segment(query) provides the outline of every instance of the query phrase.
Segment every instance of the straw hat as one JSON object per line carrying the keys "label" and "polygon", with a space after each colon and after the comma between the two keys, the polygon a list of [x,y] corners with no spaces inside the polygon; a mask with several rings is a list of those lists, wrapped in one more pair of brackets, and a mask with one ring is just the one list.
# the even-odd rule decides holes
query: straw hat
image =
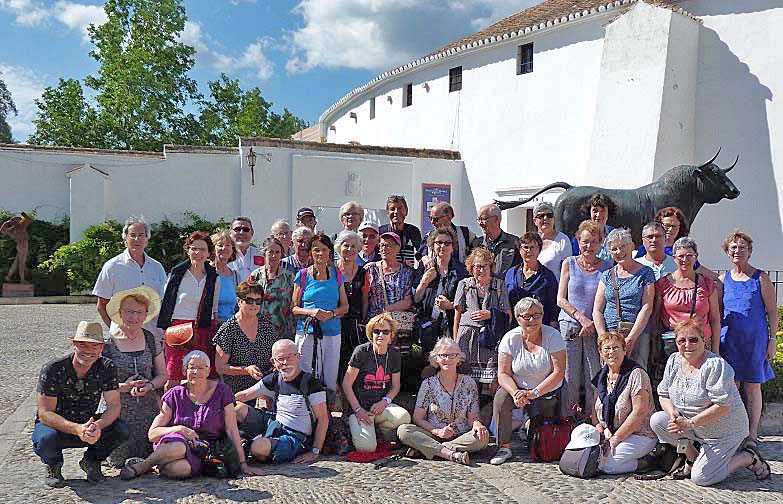
{"label": "straw hat", "polygon": [[93,343],[104,343],[103,328],[100,323],[96,322],[80,321],[74,335],[69,335],[68,338],[73,341],[79,341]]}
{"label": "straw hat", "polygon": [[107,312],[111,320],[118,325],[122,325],[123,323],[119,313],[120,309],[121,301],[130,295],[139,295],[144,297],[149,300],[148,312],[144,323],[151,321],[158,315],[161,307],[161,299],[157,291],[147,286],[138,287],[118,292],[111,297],[106,307]]}

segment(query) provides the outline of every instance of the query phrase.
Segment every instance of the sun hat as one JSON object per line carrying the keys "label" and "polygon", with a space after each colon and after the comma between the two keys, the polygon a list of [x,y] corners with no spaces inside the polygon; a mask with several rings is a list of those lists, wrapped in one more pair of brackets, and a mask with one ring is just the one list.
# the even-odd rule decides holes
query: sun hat
{"label": "sun hat", "polygon": [[381,239],[388,238],[392,239],[396,242],[398,246],[401,246],[401,240],[398,234],[393,232],[384,232],[380,237]]}
{"label": "sun hat", "polygon": [[599,445],[600,443],[601,435],[597,428],[588,424],[582,424],[573,429],[571,435],[571,439],[566,448],[568,450],[580,449]]}
{"label": "sun hat", "polygon": [[73,341],[78,341],[94,343],[104,343],[103,328],[101,324],[97,322],[80,321],[74,334],[67,337]]}
{"label": "sun hat", "polygon": [[378,233],[379,229],[378,225],[371,221],[364,221],[359,225],[358,229],[359,233],[365,229],[371,229]]}
{"label": "sun hat", "polygon": [[131,295],[138,295],[144,297],[149,300],[148,312],[144,324],[156,318],[161,308],[161,298],[157,291],[147,286],[138,287],[121,291],[114,294],[106,305],[107,312],[110,318],[115,324],[120,325],[123,323],[119,313],[122,300]]}

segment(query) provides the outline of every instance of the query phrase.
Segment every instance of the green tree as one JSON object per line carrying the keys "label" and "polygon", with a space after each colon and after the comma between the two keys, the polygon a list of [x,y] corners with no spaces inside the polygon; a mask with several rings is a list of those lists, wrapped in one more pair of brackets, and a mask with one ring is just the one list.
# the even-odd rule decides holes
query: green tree
{"label": "green tree", "polygon": [[61,79],[56,87],[46,87],[40,99],[34,100],[39,109],[36,119],[32,120],[37,130],[27,139],[30,143],[40,145],[54,145],[70,147],[90,147],[101,148],[109,146],[104,137],[98,114],[85,98],[81,84],[77,79]]}
{"label": "green tree", "polygon": [[186,75],[193,66],[195,49],[179,41],[179,34],[183,31],[186,19],[184,6],[177,0],[108,0],[104,6],[108,21],[100,26],[91,25],[88,29],[91,41],[96,47],[89,53],[100,65],[97,75],[85,78],[85,84],[97,92],[96,100],[106,129],[106,138],[116,149],[157,150],[183,133],[180,128],[188,122],[182,110],[189,100],[199,98],[196,82]]}
{"label": "green tree", "polygon": [[6,120],[8,114],[12,112],[15,116],[18,113],[10,92],[7,88],[5,82],[0,78],[0,143],[12,143],[12,135],[10,127]]}

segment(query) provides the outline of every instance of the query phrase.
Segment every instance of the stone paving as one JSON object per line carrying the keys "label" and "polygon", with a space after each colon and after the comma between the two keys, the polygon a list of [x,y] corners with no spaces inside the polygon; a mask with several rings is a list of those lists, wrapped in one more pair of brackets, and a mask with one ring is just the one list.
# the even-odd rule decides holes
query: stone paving
{"label": "stone paving", "polygon": [[520,449],[514,459],[499,467],[487,464],[493,448],[474,457],[472,467],[458,466],[450,462],[402,459],[381,466],[347,462],[337,457],[325,457],[310,466],[267,466],[265,476],[225,480],[202,478],[193,481],[175,482],[148,475],[131,482],[119,481],[116,470],[104,469],[110,480],[100,485],[89,485],[77,465],[82,450],[67,450],[63,472],[68,484],[61,489],[50,489],[43,484],[44,467],[31,450],[30,439],[35,409],[34,387],[38,369],[46,361],[67,351],[66,334],[81,318],[94,319],[93,306],[0,306],[0,351],[7,357],[0,370],[5,386],[0,391],[0,494],[2,504],[39,502],[44,503],[92,502],[97,503],[152,502],[285,502],[364,503],[464,502],[587,503],[677,503],[681,502],[738,503],[783,502],[783,437],[764,437],[762,450],[772,465],[773,475],[764,482],[757,482],[749,471],[740,471],[716,487],[700,488],[687,481],[637,481],[626,475],[582,480],[562,475],[555,464],[532,463]]}

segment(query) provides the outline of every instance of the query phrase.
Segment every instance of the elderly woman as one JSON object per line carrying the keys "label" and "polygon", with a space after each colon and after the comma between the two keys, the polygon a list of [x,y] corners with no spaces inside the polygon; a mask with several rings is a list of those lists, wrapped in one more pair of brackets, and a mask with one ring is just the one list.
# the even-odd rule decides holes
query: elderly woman
{"label": "elderly woman", "polygon": [[341,320],[341,336],[340,363],[338,375],[338,380],[342,382],[349,361],[355,348],[363,343],[364,338],[359,327],[367,312],[369,296],[369,286],[366,271],[356,263],[356,258],[360,248],[360,239],[358,234],[352,231],[343,231],[338,234],[334,245],[336,254],[339,258],[337,262],[337,268],[343,276],[343,284],[348,302],[348,310]]}
{"label": "elderly woman", "polygon": [[264,242],[261,250],[264,257],[264,265],[253,271],[248,281],[251,285],[256,284],[261,287],[263,295],[263,303],[259,313],[268,315],[280,338],[293,339],[296,325],[292,310],[292,301],[294,273],[283,267],[281,262],[285,248],[284,242],[273,236],[269,236]]}
{"label": "elderly woman", "polygon": [[282,338],[268,315],[259,311],[263,302],[263,291],[259,285],[252,285],[242,281],[236,289],[236,302],[239,307],[238,312],[227,320],[218,330],[213,342],[216,349],[216,369],[222,376],[225,383],[229,385],[234,394],[254,385],[271,370],[271,349],[274,342]]}
{"label": "elderly woman", "polygon": [[453,258],[453,251],[457,241],[456,232],[450,227],[442,226],[428,234],[427,247],[433,251],[434,260],[419,265],[414,274],[413,283],[415,287],[414,302],[417,308],[417,327],[421,327],[420,341],[425,352],[430,352],[440,336],[452,337],[453,331],[455,300],[458,283],[469,275],[464,266]]}
{"label": "elderly woman", "polygon": [[606,240],[613,260],[618,264],[603,273],[596,294],[593,312],[595,327],[599,335],[608,331],[618,331],[625,335],[629,357],[638,363],[646,370],[650,349],[648,323],[653,308],[655,275],[651,268],[642,265],[633,259],[633,241],[629,230],[620,228],[612,230]]}
{"label": "elderly woman", "polygon": [[533,297],[539,300],[544,307],[543,323],[557,328],[557,303],[558,281],[554,273],[542,264],[539,259],[543,244],[542,238],[538,233],[528,232],[521,236],[517,242],[517,246],[522,259],[520,264],[511,268],[506,272],[505,280],[510,306],[514,306],[521,299],[527,297]]}
{"label": "elderly woman", "polygon": [[528,297],[521,300],[515,305],[514,310],[519,326],[506,333],[498,348],[498,382],[500,386],[495,394],[493,404],[493,415],[497,428],[497,442],[499,449],[489,463],[496,465],[502,464],[512,456],[510,445],[512,429],[512,407],[525,408],[531,421],[541,415],[544,408],[558,411],[557,403],[564,376],[566,355],[564,340],[556,329],[542,324],[543,313],[543,305],[534,298]]}
{"label": "elderly woman", "polygon": [[127,442],[113,451],[109,457],[110,464],[121,468],[127,459],[133,457],[145,457],[151,453],[152,448],[147,438],[147,432],[159,409],[159,396],[157,390],[163,387],[167,380],[166,367],[162,349],[152,333],[143,328],[143,324],[155,318],[160,310],[160,298],[158,293],[150,287],[143,286],[119,292],[112,297],[106,306],[107,313],[116,326],[109,339],[104,346],[103,355],[112,360],[117,371],[122,409],[122,418],[128,426],[130,436]]}
{"label": "elderly woman", "polygon": [[229,230],[222,230],[215,233],[210,237],[215,249],[214,257],[211,263],[217,272],[220,278],[220,289],[218,297],[218,326],[233,316],[237,308],[235,292],[240,280],[236,272],[228,267],[228,263],[233,262],[236,258],[236,245],[230,234]]}
{"label": "elderly woman", "polygon": [[[212,339],[217,329],[217,316],[220,286],[220,279],[216,270],[206,260],[214,254],[214,246],[207,232],[195,231],[185,240],[184,247],[188,259],[172,268],[165,289],[158,321],[158,327],[164,330],[182,324],[192,324],[194,329],[192,339],[183,344],[171,345],[167,341],[165,345],[165,355],[168,378],[166,390],[176,385],[185,378],[181,365],[183,356],[192,350],[200,350],[210,356],[210,361],[214,361],[214,349]],[[217,376],[214,366],[209,373],[212,378]]]}
{"label": "elderly woman", "polygon": [[[533,209],[533,217],[538,233],[542,240],[538,261],[553,273],[558,282],[560,281],[561,267],[562,263],[569,257],[573,255],[573,251],[571,241],[564,233],[558,232],[555,226],[555,217],[553,204],[543,201],[536,204]],[[578,242],[578,234],[576,238]]]}
{"label": "elderly woman", "polygon": [[737,230],[723,242],[723,248],[732,264],[732,269],[721,275],[720,279],[723,283],[723,325],[720,338],[720,353],[732,367],[735,373],[735,381],[744,383],[750,419],[750,437],[755,441],[758,436],[758,429],[762,408],[761,384],[776,377],[769,363],[776,354],[776,334],[779,328],[775,289],[768,274],[748,264],[753,250],[753,241],[749,235]]}
{"label": "elderly woman", "polygon": [[329,264],[334,251],[330,239],[322,233],[318,233],[309,241],[308,246],[313,265],[299,270],[294,279],[293,304],[293,313],[300,318],[297,326],[296,343],[302,356],[300,363],[302,370],[309,373],[316,369],[316,376],[323,377],[323,383],[331,391],[336,392],[340,353],[341,337],[341,324],[339,318],[346,314],[349,308],[342,275],[336,268]]}
{"label": "elderly woman", "polygon": [[369,285],[368,312],[366,316],[370,318],[384,311],[391,312],[404,312],[409,310],[412,305],[411,293],[412,285],[412,270],[398,260],[401,243],[400,237],[396,233],[388,232],[381,235],[379,245],[381,260],[376,262],[368,263],[364,267],[367,272]]}
{"label": "elderly woman", "polygon": [[698,257],[697,243],[689,237],[681,237],[674,243],[673,250],[677,269],[672,273],[658,280],[655,284],[654,322],[661,327],[663,343],[664,355],[660,356],[665,360],[668,356],[677,351],[672,329],[676,324],[689,318],[694,318],[700,322],[704,330],[707,348],[719,354],[720,315],[719,308],[719,293],[715,282],[710,277],[697,274],[693,269]]}
{"label": "elderly woman", "polygon": [[294,274],[303,268],[306,268],[312,265],[312,258],[310,254],[310,241],[314,235],[313,231],[309,228],[305,226],[297,227],[293,232],[293,245],[295,250],[293,254],[283,258],[282,263],[287,270]]}
{"label": "elderly woman", "polygon": [[342,205],[339,210],[340,219],[344,231],[348,231],[357,232],[360,224],[362,222],[364,215],[364,211],[363,207],[353,200]]}
{"label": "elderly woman", "polygon": [[626,341],[621,333],[609,332],[601,335],[597,340],[605,365],[594,379],[594,385],[598,391],[594,407],[597,430],[602,433],[605,440],[604,450],[599,460],[599,470],[607,474],[617,474],[633,472],[649,468],[651,464],[643,458],[656,446],[657,438],[650,428],[649,421],[654,409],[652,386],[648,375],[637,363],[625,356]]}
{"label": "elderly woman", "polygon": [[479,383],[491,385],[497,380],[497,346],[503,334],[492,334],[490,328],[490,320],[493,316],[508,324],[511,315],[507,291],[504,281],[493,276],[495,264],[493,254],[484,248],[475,248],[466,260],[468,271],[472,276],[458,282],[454,303],[455,314],[454,325],[457,330],[456,340],[465,355],[471,370],[471,377]]}
{"label": "elderly woman", "polygon": [[146,473],[156,466],[161,475],[175,479],[183,479],[200,475],[202,471],[203,461],[194,451],[194,442],[198,440],[213,444],[225,434],[234,445],[243,473],[251,475],[261,475],[260,469],[249,467],[246,461],[237,425],[234,407],[234,397],[228,385],[224,383],[207,379],[211,364],[208,356],[203,352],[196,350],[187,354],[183,359],[182,366],[187,372],[187,383],[170,389],[163,397],[160,412],[155,418],[149,430],[148,439],[154,443],[154,452],[144,460],[128,462],[119,475],[125,481]]}
{"label": "elderly woman", "polygon": [[[608,240],[608,236],[614,228],[606,222],[616,214],[616,206],[612,200],[606,195],[602,193],[597,193],[590,198],[582,207],[580,211],[584,218],[595,222],[603,228],[604,235]],[[601,245],[596,255],[603,260],[610,260],[611,256],[606,240]],[[577,236],[572,239],[572,250],[574,255],[579,255],[580,250]]]}
{"label": "elderly woman", "polygon": [[[651,426],[661,442],[685,448],[686,463],[673,476],[677,479],[689,478],[698,486],[709,486],[724,480],[730,474],[743,467],[752,471],[758,479],[766,479],[770,473],[770,466],[760,455],[754,443],[743,443],[748,433],[748,418],[734,380],[734,370],[725,360],[706,349],[703,330],[699,320],[689,319],[675,326],[676,342],[678,353],[672,354],[667,362],[663,380],[658,386],[658,394],[663,411],[656,412],[650,420]],[[701,444],[698,449],[694,446],[694,442]]]}
{"label": "elderly woman", "polygon": [[389,314],[384,312],[372,318],[367,324],[366,331],[368,342],[355,347],[342,382],[342,388],[353,413],[348,419],[354,446],[357,451],[374,452],[377,446],[375,426],[384,434],[394,433],[400,425],[410,422],[410,414],[403,408],[392,403],[400,390],[401,357],[399,350],[392,345],[396,336],[397,324]]}
{"label": "elderly woman", "polygon": [[436,342],[429,358],[430,364],[438,370],[436,374],[423,380],[417,396],[416,405],[413,416],[413,424],[401,425],[396,431],[401,442],[412,449],[407,453],[410,457],[420,451],[428,460],[437,457],[465,465],[470,465],[469,453],[480,451],[487,446],[489,438],[488,429],[480,422],[478,389],[475,381],[467,375],[458,374],[458,367],[466,357],[455,341],[450,338],[442,338]]}
{"label": "elderly woman", "polygon": [[271,236],[278,239],[283,246],[283,257],[287,257],[290,253],[293,245],[293,240],[291,226],[286,220],[277,220],[272,225],[270,230]]}
{"label": "elderly woman", "polygon": [[602,273],[611,267],[611,263],[597,257],[597,253],[604,238],[602,226],[593,221],[582,221],[577,232],[580,248],[580,254],[569,258],[563,262],[558,293],[558,305],[561,309],[559,316],[560,331],[566,343],[567,356],[565,374],[565,383],[561,399],[563,415],[573,415],[575,406],[579,404],[582,386],[585,394],[585,411],[589,411],[595,391],[591,381],[600,369],[600,360],[593,314],[594,302]]}
{"label": "elderly woman", "polygon": [[400,245],[400,249],[398,252],[398,260],[410,268],[413,268],[416,251],[420,248],[422,237],[421,232],[417,226],[405,222],[408,212],[408,206],[405,197],[401,195],[390,195],[387,200],[386,209],[390,224],[380,225],[379,232],[382,235],[389,232],[393,232],[399,237]]}

